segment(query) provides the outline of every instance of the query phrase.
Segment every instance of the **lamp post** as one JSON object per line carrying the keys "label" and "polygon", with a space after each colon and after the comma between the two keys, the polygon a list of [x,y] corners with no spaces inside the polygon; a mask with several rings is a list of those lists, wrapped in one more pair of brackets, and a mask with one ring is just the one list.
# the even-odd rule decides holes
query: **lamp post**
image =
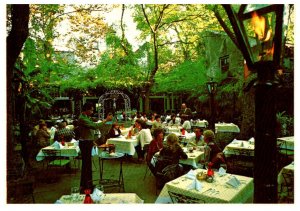
{"label": "lamp post", "polygon": [[212,81],[210,81],[206,83],[208,91],[210,95],[210,111],[211,113],[209,125],[210,125],[210,129],[214,131],[215,131],[215,107],[214,96],[216,92],[217,84],[217,82],[210,80]]}
{"label": "lamp post", "polygon": [[275,73],[281,62],[281,53],[283,34],[283,23],[284,5],[280,4],[272,5],[260,4],[262,5],[223,5],[229,19],[240,49],[243,55],[249,69],[257,72],[257,81],[255,84],[255,144],[254,170],[254,203],[277,203],[277,158],[276,135],[276,121],[275,98],[276,90]]}
{"label": "lamp post", "polygon": [[145,105],[146,91],[143,87],[140,93],[141,93],[141,104],[140,109],[143,111],[141,112],[145,112]]}

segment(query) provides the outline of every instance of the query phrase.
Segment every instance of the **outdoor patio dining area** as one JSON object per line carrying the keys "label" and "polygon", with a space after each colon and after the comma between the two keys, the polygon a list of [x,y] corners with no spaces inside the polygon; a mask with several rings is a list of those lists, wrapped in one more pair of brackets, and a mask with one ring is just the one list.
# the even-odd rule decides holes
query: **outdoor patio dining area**
{"label": "outdoor patio dining area", "polygon": [[295,4],[203,4],[199,3],[192,4],[6,4],[6,47],[6,112],[2,121],[6,123],[5,160],[6,204],[209,204],[295,204],[296,200],[294,176],[295,154],[294,77]]}
{"label": "outdoor patio dining area", "polygon": [[[102,199],[102,203],[172,203],[253,203],[253,163],[254,141],[252,137],[249,141],[245,140],[241,141],[235,139],[226,146],[223,151],[227,159],[225,172],[217,169],[216,169],[213,183],[198,178],[198,174],[202,172],[206,174],[206,170],[199,162],[203,153],[197,149],[191,153],[187,151],[188,159],[180,161],[180,163],[193,165],[195,169],[159,187],[157,184],[157,179],[149,170],[146,162],[137,162],[137,156],[133,148],[132,155],[123,156],[126,154],[119,152],[127,149],[121,144],[122,138],[116,146],[116,154],[120,155],[121,160],[116,156],[109,156],[104,160],[103,153],[99,147],[99,154],[92,156],[92,167],[93,183],[96,187],[101,182],[110,180],[116,183],[107,185],[101,183],[103,193],[107,196],[106,200]],[[72,146],[67,149],[62,149],[64,156],[70,155],[70,165],[67,167],[51,167],[47,166],[47,154],[41,154],[42,150],[38,153],[35,160],[31,160],[32,168],[28,172],[32,179],[32,190],[21,196],[12,194],[13,197],[8,197],[8,203],[36,203],[40,204],[67,203],[83,203],[71,201],[71,189],[74,187],[79,187],[81,174],[81,161]],[[293,179],[294,177],[294,161],[290,165],[287,160],[278,167],[278,203],[293,203],[294,199]],[[293,137],[279,138],[279,146],[287,144],[282,140],[289,140],[289,149],[293,149]],[[189,197],[194,197],[194,201],[177,201],[171,197],[174,193],[181,200],[189,200]],[[21,190],[21,185],[12,191]],[[250,152],[247,154],[241,152],[245,150]],[[291,176],[287,180],[286,176],[287,174]],[[286,148],[278,148],[282,151]],[[126,144],[130,143],[124,139]],[[117,146],[122,146],[119,150]]]}

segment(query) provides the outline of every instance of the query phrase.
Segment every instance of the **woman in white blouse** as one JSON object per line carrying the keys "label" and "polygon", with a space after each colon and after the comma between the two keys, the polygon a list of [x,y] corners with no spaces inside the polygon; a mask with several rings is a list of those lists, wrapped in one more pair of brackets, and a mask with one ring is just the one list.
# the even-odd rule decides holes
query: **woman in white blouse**
{"label": "woman in white blouse", "polygon": [[137,142],[138,140],[138,144],[135,148],[138,156],[138,159],[141,163],[144,159],[145,152],[144,149],[143,150],[145,144],[149,144],[151,142],[152,138],[151,132],[149,128],[147,128],[146,122],[140,119],[137,119],[135,122],[135,127],[138,128],[139,131],[137,135],[136,136]]}
{"label": "woman in white blouse", "polygon": [[191,122],[190,122],[188,118],[187,120],[187,118],[183,116],[182,118],[183,122],[182,126],[186,131],[190,132],[191,130]]}

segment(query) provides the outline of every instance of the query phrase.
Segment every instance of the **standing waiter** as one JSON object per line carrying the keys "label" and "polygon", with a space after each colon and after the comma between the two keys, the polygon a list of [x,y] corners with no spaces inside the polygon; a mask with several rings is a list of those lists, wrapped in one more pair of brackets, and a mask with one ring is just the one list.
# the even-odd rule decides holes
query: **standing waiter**
{"label": "standing waiter", "polygon": [[83,193],[85,189],[91,189],[93,185],[92,184],[92,167],[91,152],[92,148],[94,145],[94,130],[97,129],[101,128],[106,122],[111,121],[113,117],[112,115],[108,115],[101,123],[96,123],[91,120],[90,116],[93,114],[94,108],[92,103],[86,102],[83,107],[83,111],[79,117],[78,121],[79,143],[79,147],[81,152],[82,158],[82,167],[80,185],[80,192]]}

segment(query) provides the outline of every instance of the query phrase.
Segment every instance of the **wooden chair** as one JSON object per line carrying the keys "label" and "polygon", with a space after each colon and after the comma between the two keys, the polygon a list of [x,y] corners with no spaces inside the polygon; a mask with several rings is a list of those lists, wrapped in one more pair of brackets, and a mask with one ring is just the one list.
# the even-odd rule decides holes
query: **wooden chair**
{"label": "wooden chair", "polygon": [[47,167],[48,170],[48,167],[65,167],[70,163],[70,159],[67,159],[61,155],[61,150],[57,149],[42,149],[42,150],[46,157]]}
{"label": "wooden chair", "polygon": [[173,191],[168,191],[169,195],[171,199],[174,204],[177,203],[194,204],[201,204],[205,203],[205,201],[200,199],[195,198],[190,196],[187,196],[182,194],[171,192]]}

